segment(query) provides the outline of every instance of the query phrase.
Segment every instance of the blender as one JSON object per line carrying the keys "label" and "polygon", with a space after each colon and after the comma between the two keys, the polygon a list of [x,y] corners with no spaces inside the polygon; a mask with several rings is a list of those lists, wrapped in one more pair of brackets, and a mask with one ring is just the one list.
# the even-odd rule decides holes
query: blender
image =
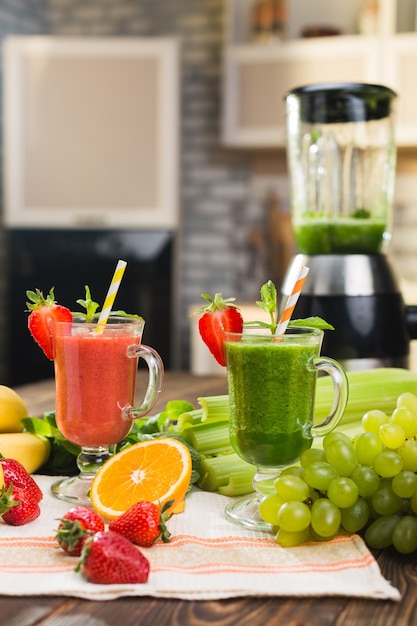
{"label": "blender", "polygon": [[310,272],[293,314],[294,319],[319,316],[334,326],[334,331],[326,331],[323,343],[323,353],[341,362],[346,370],[367,369],[377,367],[409,367],[410,339],[417,339],[417,307],[405,305],[394,270],[385,252],[391,236],[396,157],[394,130],[396,93],[386,86],[361,83],[327,83],[302,86],[287,93],[285,97],[287,114],[287,154],[291,193],[291,216],[294,238],[298,253],[290,264],[281,288],[281,306],[286,301],[301,265],[309,266]]}

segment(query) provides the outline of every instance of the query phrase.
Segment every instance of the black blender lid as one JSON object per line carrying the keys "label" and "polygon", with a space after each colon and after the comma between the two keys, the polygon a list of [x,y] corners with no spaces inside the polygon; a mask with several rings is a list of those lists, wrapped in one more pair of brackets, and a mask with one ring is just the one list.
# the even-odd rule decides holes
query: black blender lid
{"label": "black blender lid", "polygon": [[300,119],[305,122],[312,123],[333,123],[356,122],[382,119],[387,117],[391,114],[393,107],[393,102],[398,95],[391,89],[382,85],[362,83],[319,83],[298,87],[286,93],[284,97],[290,106],[292,99],[296,98]]}

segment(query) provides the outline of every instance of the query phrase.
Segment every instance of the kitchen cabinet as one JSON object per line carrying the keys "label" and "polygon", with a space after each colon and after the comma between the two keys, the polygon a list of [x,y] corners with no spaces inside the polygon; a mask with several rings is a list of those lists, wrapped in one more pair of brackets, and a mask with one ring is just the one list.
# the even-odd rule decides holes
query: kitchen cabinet
{"label": "kitchen cabinet", "polygon": [[177,229],[179,220],[178,192],[179,168],[179,127],[180,105],[179,91],[180,47],[177,38],[14,36],[4,38],[3,47],[4,173],[4,222],[10,228],[112,228]]}
{"label": "kitchen cabinet", "polygon": [[[380,11],[377,31],[371,35],[357,35],[357,19],[363,2],[354,0],[350,3],[336,3],[332,0],[317,0],[314,13],[310,16],[302,8],[302,0],[288,0],[289,12],[286,37],[281,40],[259,43],[251,40],[250,16],[254,6],[254,0],[226,0],[223,85],[222,141],[225,146],[245,148],[285,147],[285,110],[284,95],[288,90],[303,84],[332,81],[382,83],[394,88],[399,95],[397,125],[397,142],[399,146],[417,146],[417,111],[415,104],[417,93],[414,77],[417,60],[417,34],[397,32],[397,6],[395,0],[380,0]],[[299,34],[313,17],[319,22],[336,24],[342,35],[328,37],[300,38]]]}

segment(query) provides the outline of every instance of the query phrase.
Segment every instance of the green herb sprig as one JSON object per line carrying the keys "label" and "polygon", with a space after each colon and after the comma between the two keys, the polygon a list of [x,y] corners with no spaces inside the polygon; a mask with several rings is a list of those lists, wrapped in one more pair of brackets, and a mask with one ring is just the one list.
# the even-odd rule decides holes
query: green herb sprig
{"label": "green herb sprig", "polygon": [[[99,304],[92,300],[90,288],[86,284],[85,289],[85,299],[78,299],[76,302],[86,311],[76,312],[72,312],[73,317],[78,317],[85,318],[88,323],[93,323],[99,318],[99,314],[98,310],[100,306]],[[122,310],[119,310],[110,312],[110,317],[115,316],[122,317],[139,319],[143,319],[142,317],[136,314],[129,314]]]}
{"label": "green herb sprig", "polygon": [[277,315],[277,291],[273,282],[270,280],[261,286],[260,292],[261,300],[255,302],[257,306],[258,306],[268,313],[270,318],[270,322],[260,321],[252,321],[244,322],[244,326],[249,326],[254,325],[266,328],[270,328],[272,334],[274,334],[277,328],[277,323],[276,319]]}
{"label": "green herb sprig", "polygon": [[[268,282],[262,285],[260,292],[261,300],[255,302],[257,306],[258,306],[268,313],[270,317],[270,322],[260,321],[250,321],[244,322],[244,326],[251,326],[255,325],[270,329],[271,334],[275,334],[278,326],[278,322],[277,317],[278,313],[277,300],[277,291],[274,284],[270,279]],[[325,330],[334,330],[334,327],[323,319],[317,316],[302,319],[290,320],[288,325],[293,327],[300,326]]]}

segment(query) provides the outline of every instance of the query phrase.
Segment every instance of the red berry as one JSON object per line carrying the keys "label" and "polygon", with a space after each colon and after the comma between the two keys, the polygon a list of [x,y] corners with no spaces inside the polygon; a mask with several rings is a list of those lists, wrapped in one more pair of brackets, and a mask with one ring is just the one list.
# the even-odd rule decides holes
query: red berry
{"label": "red berry", "polygon": [[40,507],[37,499],[33,497],[31,491],[22,487],[15,487],[11,484],[8,490],[4,488],[1,492],[0,505],[0,511],[3,519],[7,524],[15,526],[20,526],[28,523],[38,518],[40,514]]}
{"label": "red berry", "polygon": [[86,506],[77,506],[69,510],[60,520],[55,537],[60,547],[71,556],[80,556],[86,539],[97,532],[104,530],[105,526],[103,521],[96,511]]}
{"label": "red berry", "polygon": [[22,525],[30,522],[37,518],[40,514],[39,502],[43,499],[43,493],[33,478],[26,470],[21,463],[14,459],[8,458],[4,458],[0,456],[0,463],[2,468],[4,479],[4,483],[0,491],[0,515],[5,522],[10,525]]}
{"label": "red berry", "polygon": [[201,294],[210,304],[200,309],[199,313],[204,313],[199,321],[199,331],[201,337],[219,364],[225,367],[226,363],[224,344],[223,330],[230,332],[241,333],[243,328],[243,318],[238,308],[232,303],[234,299],[232,298],[224,300],[221,294],[215,294],[214,299],[206,294]]}
{"label": "red berry", "polygon": [[137,545],[144,547],[152,546],[159,538],[166,542],[170,541],[170,534],[164,523],[171,517],[163,512],[172,505],[172,501],[167,503],[162,511],[160,507],[154,503],[146,501],[140,501],[131,506],[127,511],[114,520],[109,523],[109,530],[119,533]]}
{"label": "red berry", "polygon": [[43,497],[42,491],[33,478],[19,461],[9,458],[2,458],[0,454],[0,464],[1,464],[4,476],[4,483],[6,490],[12,485],[16,488],[21,487],[30,491],[34,500],[40,502]]}
{"label": "red berry", "polygon": [[76,571],[81,570],[90,582],[100,584],[111,584],[144,583],[148,580],[150,565],[148,560],[133,543],[121,535],[110,531],[99,531],[85,542],[80,563],[76,566]]}
{"label": "red berry", "polygon": [[28,327],[31,334],[34,339],[43,350],[48,359],[53,360],[53,348],[51,334],[51,323],[54,321],[72,321],[72,315],[69,309],[56,303],[54,297],[53,287],[45,299],[43,293],[38,289],[34,292],[28,290],[26,295],[31,302],[27,302],[28,310],[31,312],[28,318]]}

